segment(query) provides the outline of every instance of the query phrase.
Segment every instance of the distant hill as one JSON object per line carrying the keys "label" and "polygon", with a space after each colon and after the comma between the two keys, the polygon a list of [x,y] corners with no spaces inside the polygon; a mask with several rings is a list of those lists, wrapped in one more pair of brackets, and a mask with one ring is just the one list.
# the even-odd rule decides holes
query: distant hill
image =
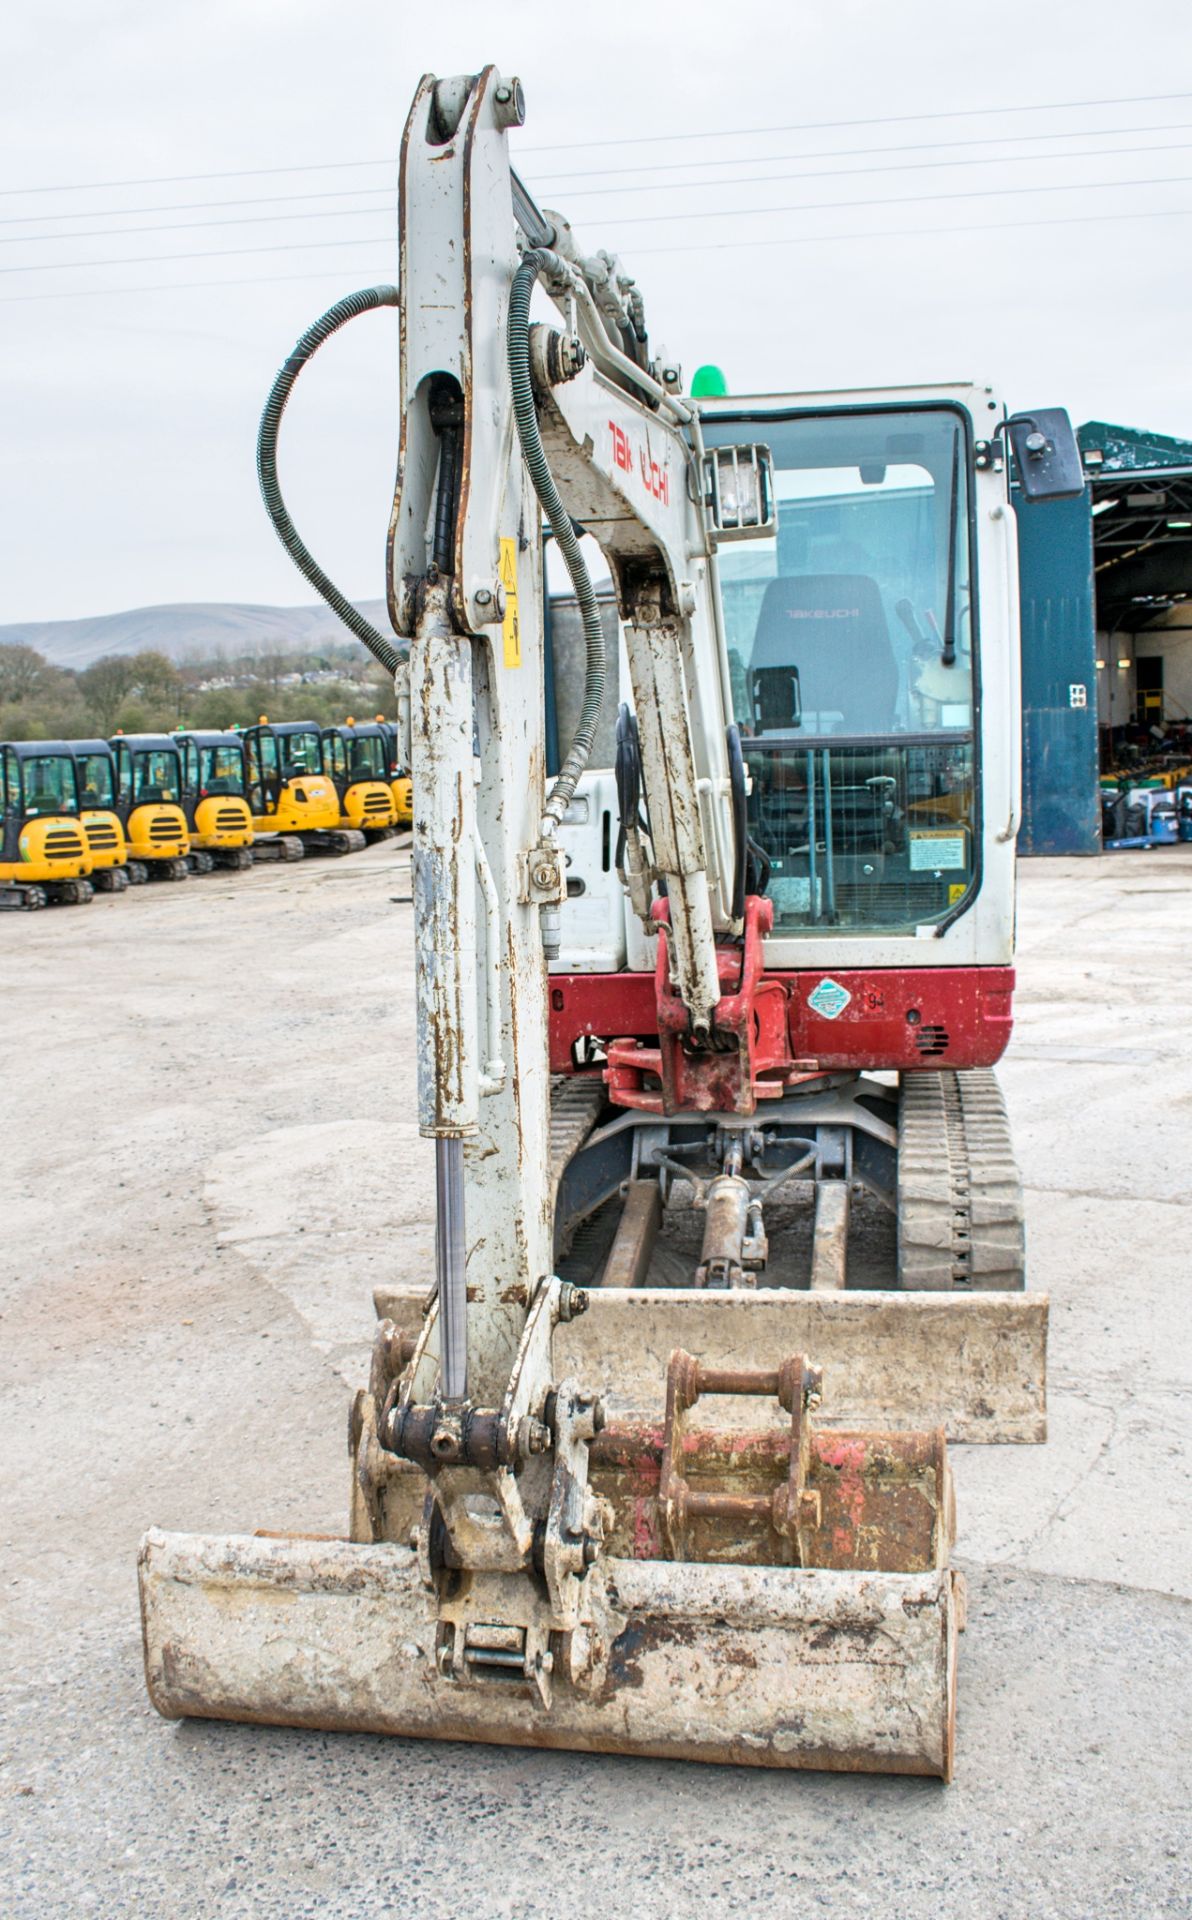
{"label": "distant hill", "polygon": [[[355,644],[350,633],[326,606],[275,607],[230,603],[187,603],[142,608],[76,620],[0,624],[0,644],[30,645],[56,666],[82,669],[104,655],[159,650],[176,661],[304,651]],[[386,634],[390,627],[383,600],[359,602],[360,611]]]}

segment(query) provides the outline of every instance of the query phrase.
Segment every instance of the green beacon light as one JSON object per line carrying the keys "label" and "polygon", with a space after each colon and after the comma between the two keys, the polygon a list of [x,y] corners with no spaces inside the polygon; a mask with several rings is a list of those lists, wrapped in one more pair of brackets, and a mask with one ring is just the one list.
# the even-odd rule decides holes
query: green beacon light
{"label": "green beacon light", "polygon": [[690,390],[692,399],[728,396],[727,380],[721,368],[711,363],[698,368],[693,377]]}

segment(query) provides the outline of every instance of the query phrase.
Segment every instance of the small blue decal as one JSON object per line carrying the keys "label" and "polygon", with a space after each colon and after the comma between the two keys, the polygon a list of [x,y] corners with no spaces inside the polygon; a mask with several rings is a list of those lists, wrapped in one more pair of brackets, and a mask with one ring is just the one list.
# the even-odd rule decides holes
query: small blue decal
{"label": "small blue decal", "polygon": [[819,1014],[825,1018],[832,1020],[838,1017],[849,1003],[852,997],[849,991],[829,977],[824,977],[808,997],[808,1004]]}

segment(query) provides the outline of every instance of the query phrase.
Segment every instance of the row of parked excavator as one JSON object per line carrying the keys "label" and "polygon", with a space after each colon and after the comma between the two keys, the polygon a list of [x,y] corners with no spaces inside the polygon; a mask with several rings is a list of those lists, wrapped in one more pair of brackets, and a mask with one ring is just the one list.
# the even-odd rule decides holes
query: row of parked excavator
{"label": "row of parked excavator", "polygon": [[97,890],[120,891],[154,877],[175,881],[216,868],[243,869],[259,860],[300,860],[308,851],[345,855],[412,822],[412,784],[398,757],[396,728],[380,716],[371,722],[322,727],[312,722],[270,723],[265,716],[253,727],[231,731],[178,730],[169,734],[116,734],[112,739],[0,743],[0,795],[4,807],[0,851],[0,908],[31,910],[52,902],[83,905]]}

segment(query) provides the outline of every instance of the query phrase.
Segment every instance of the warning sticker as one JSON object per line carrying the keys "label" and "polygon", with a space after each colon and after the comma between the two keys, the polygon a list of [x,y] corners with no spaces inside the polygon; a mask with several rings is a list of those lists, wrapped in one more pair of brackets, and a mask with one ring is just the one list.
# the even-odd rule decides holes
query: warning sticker
{"label": "warning sticker", "polygon": [[851,1001],[852,996],[848,990],[830,978],[825,976],[808,996],[808,1005],[822,1017],[832,1020],[838,1017]]}
{"label": "warning sticker", "polygon": [[517,579],[517,538],[501,537],[499,543],[500,552],[499,567],[500,580],[505,596],[505,608],[502,625],[504,664],[506,668],[519,668],[522,663],[520,637]]}
{"label": "warning sticker", "polygon": [[918,871],[965,868],[967,864],[967,836],[964,831],[942,830],[943,831],[912,832],[909,837],[909,863],[911,871]]}

